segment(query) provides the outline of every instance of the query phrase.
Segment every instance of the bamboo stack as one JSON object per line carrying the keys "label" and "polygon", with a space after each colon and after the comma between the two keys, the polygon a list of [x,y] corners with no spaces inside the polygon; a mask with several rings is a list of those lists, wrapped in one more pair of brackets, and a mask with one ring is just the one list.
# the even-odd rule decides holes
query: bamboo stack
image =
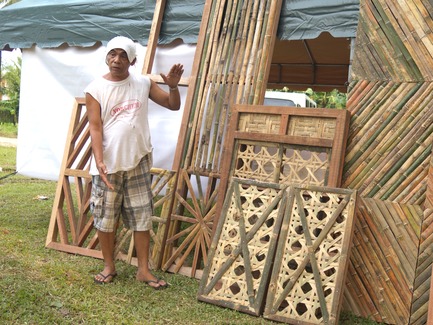
{"label": "bamboo stack", "polygon": [[211,172],[219,173],[223,137],[226,132],[227,118],[233,103],[248,103],[253,104],[263,99],[267,84],[263,82],[263,75],[268,68],[272,50],[272,43],[274,27],[278,22],[278,14],[281,2],[273,0],[243,0],[235,1],[219,0],[213,2],[208,25],[206,31],[206,40],[198,74],[198,81],[194,91],[195,97],[192,106],[188,124],[190,128],[183,164],[183,168],[201,172],[206,175]]}

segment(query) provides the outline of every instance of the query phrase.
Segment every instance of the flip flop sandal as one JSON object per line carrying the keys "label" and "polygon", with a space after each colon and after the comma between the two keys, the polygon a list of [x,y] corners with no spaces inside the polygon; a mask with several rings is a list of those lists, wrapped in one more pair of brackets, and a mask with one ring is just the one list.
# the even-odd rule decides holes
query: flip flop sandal
{"label": "flip flop sandal", "polygon": [[[165,285],[160,284],[161,279],[160,278],[156,278],[156,280],[143,281],[147,284],[147,285],[155,290],[161,290],[167,288],[169,286],[168,283],[164,284]],[[154,283],[160,285],[156,287],[151,285],[151,283]]]}
{"label": "flip flop sandal", "polygon": [[[106,275],[102,275],[104,274],[100,273],[96,276],[94,278],[94,282],[97,284],[106,284],[112,282],[117,275],[117,273],[116,272]],[[100,280],[96,278],[98,276],[102,278],[102,280]],[[106,281],[110,276],[111,278],[111,280],[110,281]]]}

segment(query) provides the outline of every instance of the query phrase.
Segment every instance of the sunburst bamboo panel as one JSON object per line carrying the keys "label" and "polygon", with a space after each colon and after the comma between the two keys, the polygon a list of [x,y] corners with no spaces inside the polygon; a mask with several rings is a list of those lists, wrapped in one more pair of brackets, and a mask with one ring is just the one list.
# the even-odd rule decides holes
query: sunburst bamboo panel
{"label": "sunburst bamboo panel", "polygon": [[274,263],[271,281],[268,292],[264,317],[293,324],[338,324],[342,295],[349,258],[353,230],[356,201],[356,191],[326,188],[321,187],[291,186],[288,190],[288,203],[283,222]]}

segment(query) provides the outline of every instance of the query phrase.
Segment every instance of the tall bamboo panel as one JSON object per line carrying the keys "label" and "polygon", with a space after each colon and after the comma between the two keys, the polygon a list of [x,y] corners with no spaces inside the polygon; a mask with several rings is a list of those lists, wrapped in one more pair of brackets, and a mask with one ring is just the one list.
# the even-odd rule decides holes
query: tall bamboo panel
{"label": "tall bamboo panel", "polygon": [[432,262],[428,254],[433,239],[429,227],[433,199],[432,188],[433,99],[432,95],[433,85],[433,4],[427,0],[361,0],[359,22],[354,51],[350,86],[347,106],[352,116],[349,131],[342,186],[358,190],[359,195],[364,198],[364,207],[358,211],[355,238],[345,298],[345,306],[359,315],[390,324],[425,324],[427,321]]}
{"label": "tall bamboo panel", "polygon": [[[173,205],[172,214],[169,219],[170,225],[165,237],[166,248],[164,258],[161,264],[163,269],[188,275],[194,277],[200,277],[202,269],[207,262],[207,253],[210,243],[208,234],[212,233],[218,189],[222,158],[223,142],[226,135],[228,118],[234,103],[243,103],[247,104],[262,103],[266,89],[281,7],[282,0],[207,0],[205,6],[190,84],[185,105],[185,109],[173,168],[179,175],[176,187],[177,192]],[[197,181],[197,190],[193,194],[191,190]],[[193,196],[193,203],[185,198]]]}

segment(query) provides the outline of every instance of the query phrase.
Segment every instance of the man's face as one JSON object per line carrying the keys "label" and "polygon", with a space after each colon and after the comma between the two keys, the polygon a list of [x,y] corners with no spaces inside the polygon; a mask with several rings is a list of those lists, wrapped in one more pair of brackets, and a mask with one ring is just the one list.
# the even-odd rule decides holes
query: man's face
{"label": "man's face", "polygon": [[109,68],[110,72],[113,76],[122,77],[127,76],[128,74],[128,70],[131,64],[129,61],[127,54],[123,49],[117,49],[117,48],[112,50],[108,53],[106,58],[106,62]]}

